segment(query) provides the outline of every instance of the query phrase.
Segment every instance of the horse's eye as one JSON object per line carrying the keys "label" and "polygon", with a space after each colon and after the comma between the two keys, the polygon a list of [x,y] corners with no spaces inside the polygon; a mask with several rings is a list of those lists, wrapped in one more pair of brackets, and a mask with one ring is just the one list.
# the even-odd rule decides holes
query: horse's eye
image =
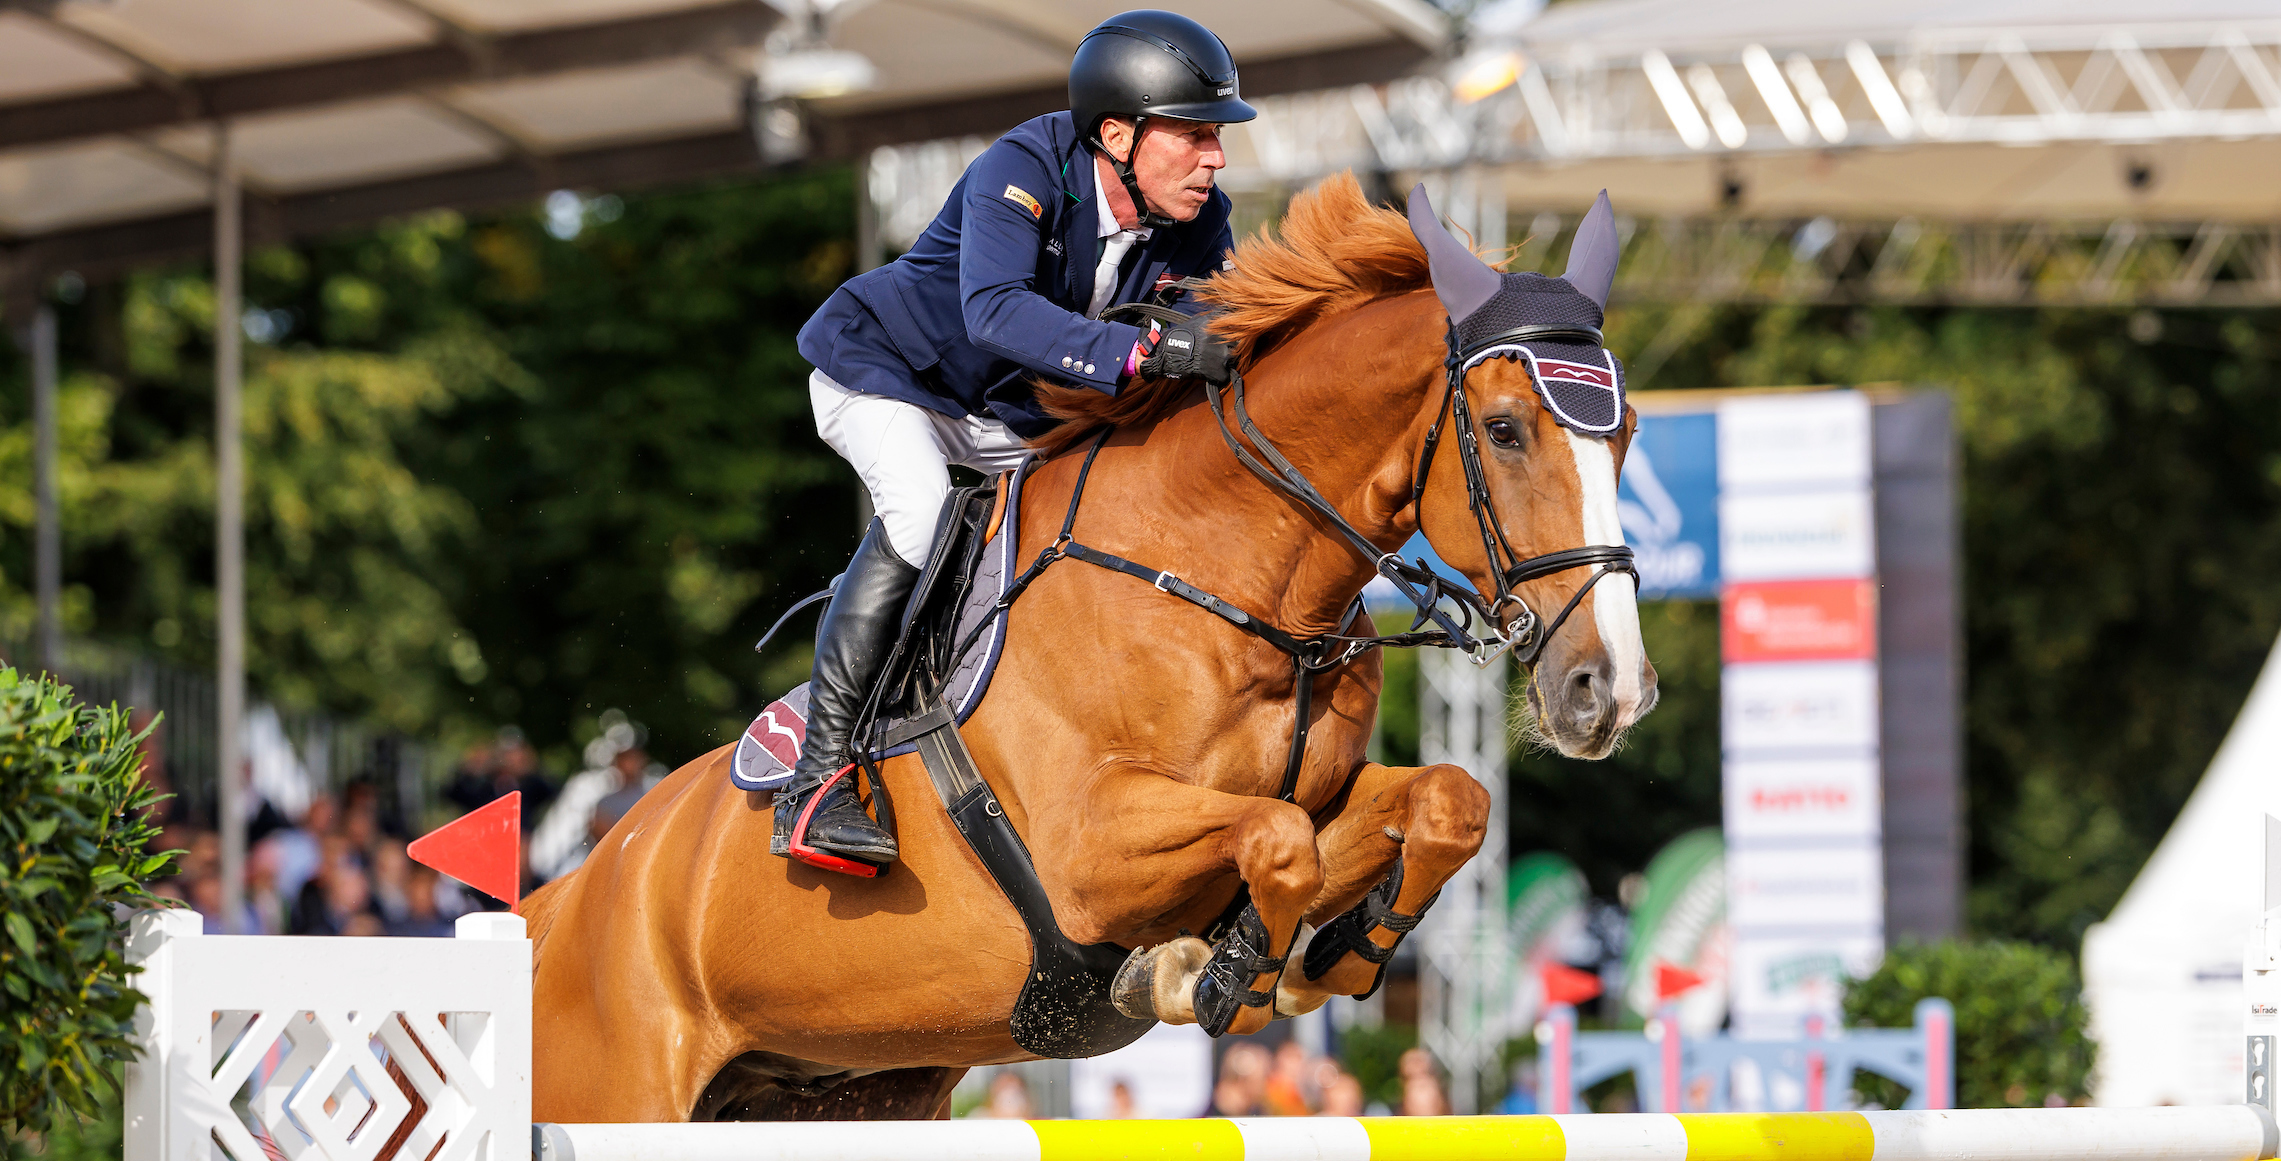
{"label": "horse's eye", "polygon": [[1491,438],[1497,445],[1505,447],[1518,447],[1520,442],[1519,433],[1512,421],[1502,416],[1486,420],[1485,426]]}

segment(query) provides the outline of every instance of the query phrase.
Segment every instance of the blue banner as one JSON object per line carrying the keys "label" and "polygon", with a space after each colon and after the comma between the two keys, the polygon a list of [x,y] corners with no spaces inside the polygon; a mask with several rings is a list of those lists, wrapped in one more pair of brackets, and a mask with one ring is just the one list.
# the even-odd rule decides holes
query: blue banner
{"label": "blue banner", "polygon": [[[1647,599],[1716,599],[1720,591],[1716,415],[1704,413],[1641,415],[1639,431],[1628,452],[1618,490],[1619,515],[1627,544],[1633,546],[1642,581],[1641,596]],[[1460,576],[1440,559],[1422,536],[1413,536],[1400,554],[1407,559],[1423,558],[1430,566],[1457,580]],[[1396,598],[1391,585],[1375,580],[1365,595],[1374,604]]]}
{"label": "blue banner", "polygon": [[1620,518],[1627,543],[1635,548],[1643,598],[1715,599],[1719,591],[1719,551],[1716,417],[1707,413],[1641,415],[1639,429],[1627,455],[1618,490]]}

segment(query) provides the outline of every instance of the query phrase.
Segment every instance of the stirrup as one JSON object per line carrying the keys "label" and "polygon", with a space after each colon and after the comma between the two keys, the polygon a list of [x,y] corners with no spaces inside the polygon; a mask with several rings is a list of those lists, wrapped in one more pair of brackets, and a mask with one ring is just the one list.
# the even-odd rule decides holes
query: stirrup
{"label": "stirrup", "polygon": [[835,785],[856,768],[852,763],[840,768],[811,791],[787,839],[787,853],[790,858],[819,868],[864,878],[876,877],[880,869],[878,864],[833,854],[806,843],[807,832],[815,810]]}
{"label": "stirrup", "polygon": [[[1364,1000],[1375,994],[1384,981],[1386,965],[1400,945],[1400,937],[1415,929],[1441,893],[1431,896],[1415,915],[1404,915],[1392,910],[1403,883],[1404,865],[1399,853],[1386,879],[1371,890],[1359,904],[1318,930],[1310,941],[1303,958],[1302,969],[1308,981],[1320,979],[1349,951],[1379,968],[1369,989],[1353,998]],[[1381,947],[1367,939],[1371,931],[1381,928],[1395,932],[1398,937],[1393,946]]]}
{"label": "stirrup", "polygon": [[1270,938],[1255,904],[1241,911],[1229,931],[1215,945],[1194,988],[1193,1007],[1197,1023],[1213,1038],[1226,1033],[1239,1009],[1267,1006],[1274,1001],[1274,990],[1258,991],[1245,985],[1259,973],[1282,972],[1287,958],[1265,954]]}

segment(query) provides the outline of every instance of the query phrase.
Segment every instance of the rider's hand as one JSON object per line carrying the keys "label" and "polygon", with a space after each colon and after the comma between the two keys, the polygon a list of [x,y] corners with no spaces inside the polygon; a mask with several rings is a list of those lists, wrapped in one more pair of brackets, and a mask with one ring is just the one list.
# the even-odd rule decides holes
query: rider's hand
{"label": "rider's hand", "polygon": [[1143,377],[1174,379],[1197,377],[1217,385],[1226,385],[1232,377],[1232,351],[1228,344],[1208,329],[1209,315],[1171,324],[1152,341],[1143,339],[1144,351],[1136,371]]}

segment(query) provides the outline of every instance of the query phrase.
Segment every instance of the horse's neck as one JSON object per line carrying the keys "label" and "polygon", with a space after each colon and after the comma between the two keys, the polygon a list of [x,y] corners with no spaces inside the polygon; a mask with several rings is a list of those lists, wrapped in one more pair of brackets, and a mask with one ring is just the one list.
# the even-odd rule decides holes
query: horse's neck
{"label": "horse's neck", "polygon": [[[1208,406],[1175,412],[1148,434],[1133,469],[1146,480],[1138,506],[1156,517],[1140,521],[1186,562],[1195,561],[1228,588],[1214,592],[1299,637],[1336,631],[1374,570],[1353,545],[1294,500],[1236,463]],[[1375,425],[1372,418],[1410,415],[1402,399],[1417,393],[1414,383],[1363,386],[1324,371],[1300,349],[1270,359],[1249,379],[1246,404],[1256,424],[1353,526],[1391,550],[1415,530],[1406,507],[1386,495],[1388,482],[1406,478],[1401,466],[1410,442],[1399,420]],[[1399,365],[1400,360],[1354,360]]]}

